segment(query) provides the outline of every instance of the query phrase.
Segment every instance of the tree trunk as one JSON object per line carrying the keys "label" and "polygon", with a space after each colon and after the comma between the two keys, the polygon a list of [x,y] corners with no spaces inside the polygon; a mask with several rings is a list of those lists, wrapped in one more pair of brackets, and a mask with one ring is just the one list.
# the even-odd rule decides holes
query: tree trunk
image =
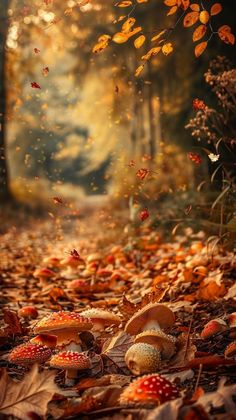
{"label": "tree trunk", "polygon": [[10,194],[8,182],[8,175],[6,159],[6,96],[5,73],[5,68],[6,50],[5,46],[8,28],[8,18],[7,13],[9,4],[9,0],[1,0],[0,3],[0,200],[10,198]]}
{"label": "tree trunk", "polygon": [[[148,86],[148,105],[149,125],[149,145],[150,155],[152,159],[153,160],[154,160],[156,153],[156,132],[155,119],[155,115],[153,105],[153,90],[152,81]],[[150,63],[148,61],[148,78],[150,82],[151,78]]]}

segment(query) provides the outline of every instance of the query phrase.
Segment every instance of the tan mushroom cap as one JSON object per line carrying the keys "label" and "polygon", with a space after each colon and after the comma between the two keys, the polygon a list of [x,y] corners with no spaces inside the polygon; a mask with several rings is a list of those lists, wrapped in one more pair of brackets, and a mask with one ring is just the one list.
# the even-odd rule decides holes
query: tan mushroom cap
{"label": "tan mushroom cap", "polygon": [[70,369],[81,370],[88,369],[91,367],[91,363],[89,357],[85,354],[72,351],[64,351],[54,355],[53,355],[49,362],[51,367],[59,368],[64,369]]}
{"label": "tan mushroom cap", "polygon": [[132,335],[138,334],[143,331],[145,324],[153,320],[154,322],[156,321],[159,325],[163,329],[172,327],[175,321],[175,317],[173,311],[163,304],[155,303],[150,303],[142,308],[134,314],[131,318],[127,323],[125,327],[126,332]]}
{"label": "tan mushroom cap", "polygon": [[131,372],[135,375],[139,375],[141,374],[157,372],[160,367],[161,358],[160,353],[156,348],[148,344],[144,343],[136,343],[129,348],[125,355],[125,361],[127,366]]}
{"label": "tan mushroom cap", "polygon": [[139,334],[135,337],[135,343],[146,343],[151,345],[159,350],[161,354],[161,358],[164,359],[169,359],[174,355],[175,351],[175,343],[176,341],[174,337],[170,335],[164,333],[163,331],[159,330],[151,330],[149,331],[145,331]]}
{"label": "tan mushroom cap", "polygon": [[34,344],[30,343],[26,343],[16,347],[11,351],[8,358],[10,362],[21,365],[27,365],[35,363],[40,363],[44,362],[51,357],[51,350],[47,347],[43,345]]}
{"label": "tan mushroom cap", "polygon": [[40,320],[36,325],[33,331],[37,333],[54,331],[55,332],[64,329],[71,329],[79,331],[83,331],[90,330],[94,324],[90,319],[85,317],[75,312],[59,311],[61,312],[56,312],[49,315]]}
{"label": "tan mushroom cap", "polygon": [[119,316],[111,312],[104,310],[96,308],[91,308],[82,312],[81,313],[82,316],[88,317],[94,321],[92,322],[97,322],[101,323],[105,326],[114,325],[112,324],[119,325],[121,322],[121,320]]}

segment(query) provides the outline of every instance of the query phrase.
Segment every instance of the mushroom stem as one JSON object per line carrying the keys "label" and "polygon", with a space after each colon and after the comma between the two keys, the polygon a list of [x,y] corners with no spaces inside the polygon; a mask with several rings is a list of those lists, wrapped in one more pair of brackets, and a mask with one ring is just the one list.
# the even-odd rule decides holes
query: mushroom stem
{"label": "mushroom stem", "polygon": [[157,330],[160,330],[161,332],[161,330],[160,326],[158,322],[154,320],[152,320],[148,321],[145,325],[144,324],[143,331]]}
{"label": "mushroom stem", "polygon": [[76,377],[77,379],[77,374],[78,370],[76,369],[67,369],[65,373],[65,385],[70,386],[74,385],[75,381]]}
{"label": "mushroom stem", "polygon": [[82,348],[80,344],[81,343],[76,343],[75,341],[71,341],[68,345],[65,346],[65,349],[69,351],[74,351],[79,353],[82,352]]}
{"label": "mushroom stem", "polygon": [[42,288],[44,288],[48,286],[49,284],[46,278],[44,277],[40,277],[39,280],[39,286]]}
{"label": "mushroom stem", "polygon": [[94,319],[94,326],[93,324],[92,332],[102,332],[104,329],[104,322],[103,324],[102,319],[100,322],[97,318],[95,321]]}

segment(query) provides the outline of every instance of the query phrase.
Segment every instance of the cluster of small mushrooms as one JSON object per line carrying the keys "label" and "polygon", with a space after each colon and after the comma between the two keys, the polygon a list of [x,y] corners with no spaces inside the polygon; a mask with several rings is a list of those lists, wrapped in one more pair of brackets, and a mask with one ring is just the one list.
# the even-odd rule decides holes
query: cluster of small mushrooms
{"label": "cluster of small mushrooms", "polygon": [[[210,339],[218,334],[223,333],[229,330],[229,337],[233,339],[235,339],[236,337],[236,312],[234,312],[229,315],[226,320],[227,322],[220,318],[213,319],[208,322],[205,326],[201,333],[201,339],[206,340]],[[225,357],[229,358],[234,357],[236,356],[236,340],[235,340],[229,343],[225,349],[224,353]]]}

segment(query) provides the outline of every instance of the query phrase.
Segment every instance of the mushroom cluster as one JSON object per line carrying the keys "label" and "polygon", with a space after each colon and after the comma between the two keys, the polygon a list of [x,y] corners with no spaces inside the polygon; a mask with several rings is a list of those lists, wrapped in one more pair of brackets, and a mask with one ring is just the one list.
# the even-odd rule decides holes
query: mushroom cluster
{"label": "mushroom cluster", "polygon": [[174,314],[165,304],[151,303],[145,306],[132,316],[125,326],[125,330],[129,335],[135,336],[134,341],[136,343],[129,348],[125,355],[125,361],[128,367],[133,374],[136,375],[155,372],[160,368],[162,362],[170,359],[175,354],[175,338],[163,331],[172,327],[175,321]]}

